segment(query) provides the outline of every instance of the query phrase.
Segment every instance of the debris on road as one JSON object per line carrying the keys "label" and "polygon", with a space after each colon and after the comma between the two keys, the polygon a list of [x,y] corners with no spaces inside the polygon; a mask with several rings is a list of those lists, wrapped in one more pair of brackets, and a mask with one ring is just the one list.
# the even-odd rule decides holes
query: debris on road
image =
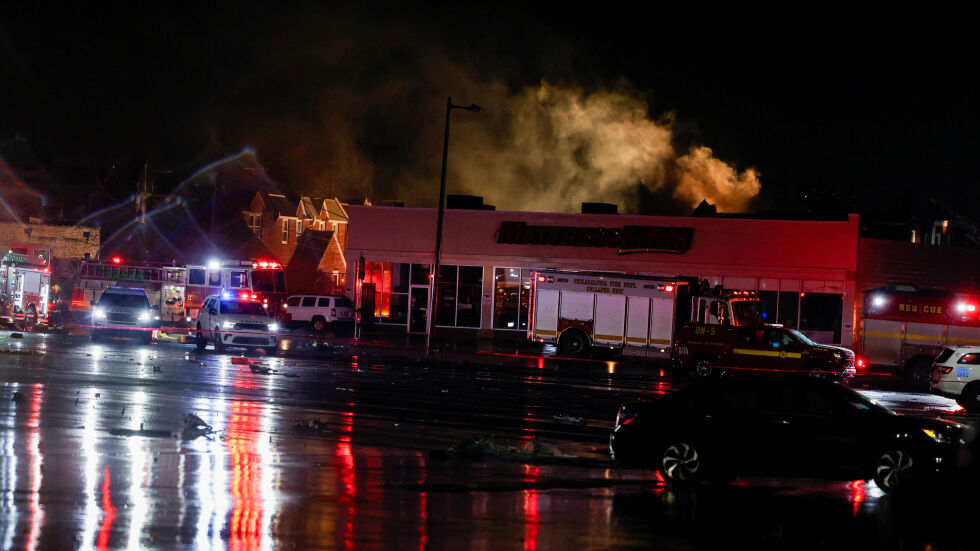
{"label": "debris on road", "polygon": [[563,414],[557,414],[552,417],[558,422],[564,424],[574,424],[578,425],[585,424],[585,419],[581,417],[577,417]]}
{"label": "debris on road", "polygon": [[256,362],[248,364],[250,369],[253,373],[267,374],[271,374],[275,372],[275,370]]}
{"label": "debris on road", "polygon": [[211,439],[215,432],[212,427],[195,414],[191,413],[186,413],[183,418],[184,424],[181,437],[185,440],[192,440],[202,436]]}
{"label": "debris on road", "polygon": [[299,432],[318,433],[328,432],[327,423],[326,419],[314,418],[306,418],[298,421],[293,425]]}
{"label": "debris on road", "polygon": [[490,435],[459,443],[450,447],[449,453],[468,456],[491,456],[518,459],[522,460],[531,458],[554,457],[565,457],[558,448],[535,437],[518,447],[497,443],[494,439],[494,435]]}
{"label": "debris on road", "polygon": [[25,336],[21,333],[11,333],[10,336],[10,338],[15,339],[23,339],[24,337]]}
{"label": "debris on road", "polygon": [[141,425],[140,429],[135,429],[113,428],[108,430],[109,433],[116,436],[137,436],[161,438],[170,438],[174,437],[174,434],[168,431],[163,430],[143,429]]}
{"label": "debris on road", "polygon": [[250,363],[247,357],[232,357],[231,359],[231,363],[235,365],[243,365],[248,364]]}

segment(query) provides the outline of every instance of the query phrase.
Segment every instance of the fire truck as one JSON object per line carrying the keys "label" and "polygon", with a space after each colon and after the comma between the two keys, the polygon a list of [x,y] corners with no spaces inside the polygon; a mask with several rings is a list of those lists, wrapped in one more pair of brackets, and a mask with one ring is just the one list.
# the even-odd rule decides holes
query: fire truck
{"label": "fire truck", "polygon": [[29,329],[39,322],[45,322],[47,318],[51,275],[48,258],[42,254],[38,254],[26,247],[12,247],[0,260],[0,323],[20,325]]}
{"label": "fire truck", "polygon": [[692,322],[728,325],[762,325],[760,300],[753,291],[735,291],[709,286],[708,282],[691,277],[630,276],[600,272],[540,271],[532,277],[530,324],[527,338],[547,343],[556,343],[562,355],[576,357],[586,355],[592,346],[620,350],[623,354],[665,359],[672,357],[676,332],[681,327]]}
{"label": "fire truck", "polygon": [[206,297],[224,290],[248,294],[250,298],[261,302],[272,315],[279,313],[287,295],[283,267],[274,261],[236,261],[213,262],[208,265],[166,265],[155,263],[130,263],[115,255],[107,261],[84,261],[76,269],[76,279],[70,308],[77,312],[87,311],[105,288],[115,285],[145,288],[151,304],[159,307],[162,327],[186,329],[194,326],[199,309]]}
{"label": "fire truck", "polygon": [[859,330],[858,351],[868,365],[887,366],[902,371],[909,385],[924,390],[928,384],[933,360],[945,346],[980,345],[980,297],[941,289],[925,289],[903,285],[891,285],[862,292],[862,313]]}

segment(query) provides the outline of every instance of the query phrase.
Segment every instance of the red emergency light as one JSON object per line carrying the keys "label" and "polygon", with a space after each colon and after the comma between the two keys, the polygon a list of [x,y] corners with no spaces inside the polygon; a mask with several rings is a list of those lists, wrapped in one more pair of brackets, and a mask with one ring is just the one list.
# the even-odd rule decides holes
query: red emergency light
{"label": "red emergency light", "polygon": [[664,287],[664,291],[667,292],[673,292],[674,288],[674,286],[672,285],[667,285]]}
{"label": "red emergency light", "polygon": [[864,368],[866,363],[864,359],[859,357],[857,358],[856,359],[856,367],[859,368]]}
{"label": "red emergency light", "polygon": [[114,264],[121,264],[122,260],[123,259],[119,256],[115,256],[111,258],[111,262]]}
{"label": "red emergency light", "polygon": [[546,280],[545,276],[538,276],[538,278],[537,278],[539,282],[545,282]]}

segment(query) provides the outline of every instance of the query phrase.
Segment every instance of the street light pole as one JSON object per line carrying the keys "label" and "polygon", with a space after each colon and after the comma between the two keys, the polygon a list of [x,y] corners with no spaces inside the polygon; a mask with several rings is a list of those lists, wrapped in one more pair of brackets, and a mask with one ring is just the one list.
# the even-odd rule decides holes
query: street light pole
{"label": "street light pole", "polygon": [[436,314],[435,310],[440,260],[445,201],[450,121],[451,109],[462,109],[474,112],[480,111],[480,107],[474,104],[467,106],[456,105],[452,103],[452,99],[448,96],[446,109],[443,151],[436,233],[436,239],[433,268],[431,274],[430,289],[428,305],[428,326],[426,345],[426,355],[432,355],[433,336],[436,326]]}

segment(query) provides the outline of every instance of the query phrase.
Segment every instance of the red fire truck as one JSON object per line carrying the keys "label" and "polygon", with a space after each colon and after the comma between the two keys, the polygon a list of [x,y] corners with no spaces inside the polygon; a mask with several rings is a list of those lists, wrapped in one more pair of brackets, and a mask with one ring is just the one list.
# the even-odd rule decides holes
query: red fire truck
{"label": "red fire truck", "polygon": [[862,313],[859,330],[858,351],[868,365],[889,366],[902,371],[910,385],[923,389],[927,388],[933,360],[945,346],[980,345],[980,297],[938,289],[922,289],[911,286],[893,285],[864,291],[862,298]]}
{"label": "red fire truck", "polygon": [[72,311],[87,311],[92,301],[96,301],[103,290],[111,285],[123,285],[129,287],[143,287],[147,291],[151,304],[159,306],[162,327],[183,328],[193,327],[200,307],[206,297],[224,290],[248,293],[250,297],[263,303],[273,316],[279,313],[287,295],[283,267],[274,261],[236,261],[214,262],[209,265],[170,266],[156,263],[130,263],[117,256],[105,261],[82,262],[78,267],[71,305]]}
{"label": "red fire truck", "polygon": [[9,324],[16,324],[29,328],[40,322],[47,320],[51,273],[47,257],[26,247],[12,247],[0,260],[0,323]]}
{"label": "red fire truck", "polygon": [[690,277],[674,277],[632,276],[601,272],[540,271],[532,279],[529,339],[556,343],[561,354],[569,356],[582,356],[593,346],[620,350],[622,354],[671,359],[676,331],[689,322],[733,325],[762,324],[760,299],[751,291],[735,291],[709,287],[706,281]]}

